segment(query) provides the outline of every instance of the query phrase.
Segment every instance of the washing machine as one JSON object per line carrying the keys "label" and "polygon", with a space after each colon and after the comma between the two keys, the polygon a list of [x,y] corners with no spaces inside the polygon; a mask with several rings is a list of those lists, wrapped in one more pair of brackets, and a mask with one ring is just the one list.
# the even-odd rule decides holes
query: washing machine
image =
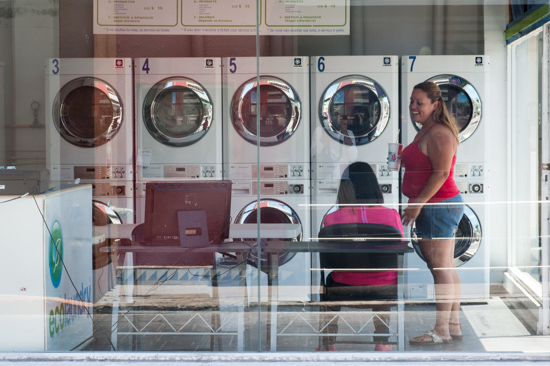
{"label": "washing machine", "polygon": [[[463,285],[462,290],[464,299],[487,299],[489,291],[489,243],[490,237],[488,224],[490,171],[488,161],[488,129],[489,109],[486,91],[489,85],[489,57],[484,55],[458,56],[429,56],[401,56],[402,128],[402,140],[405,145],[413,140],[421,126],[411,122],[409,110],[410,96],[415,85],[425,81],[432,81],[440,87],[447,108],[455,118],[460,130],[455,173],[455,179],[464,197],[467,207],[458,231],[455,255],[455,265],[459,266],[457,270]],[[407,259],[406,264],[408,268],[405,278],[407,285],[405,294],[408,298],[418,300],[434,300],[433,280],[422,259],[418,256],[410,254]],[[409,199],[402,196],[402,200],[405,204]]]}
{"label": "washing machine", "polygon": [[[312,140],[311,144],[312,180],[340,179],[341,165],[347,165],[358,160],[377,165],[379,174],[393,177],[397,182],[398,174],[387,170],[388,143],[399,141],[399,60],[397,56],[317,56],[311,58],[311,130]],[[396,185],[395,192],[399,192]]]}
{"label": "washing machine", "polygon": [[47,167],[50,171],[50,181],[52,185],[78,182],[93,184],[93,198],[108,203],[119,209],[126,223],[133,223],[133,163],[133,114],[132,61],[128,58],[62,58],[48,60],[45,68],[46,78],[46,126],[47,144],[46,155]]}
{"label": "washing machine", "polygon": [[[292,180],[266,180],[260,182],[260,206],[257,201],[258,185],[257,180],[234,180],[232,188],[231,216],[233,224],[254,224],[258,222],[258,206],[260,213],[261,223],[268,224],[299,224],[301,229],[294,238],[287,238],[283,240],[298,241],[306,241],[310,239],[310,189],[308,181],[297,179]],[[299,253],[288,252],[279,254],[279,300],[284,301],[309,301],[311,297],[311,256],[307,253]],[[248,284],[258,284],[258,275],[261,275],[262,301],[267,301],[267,272],[269,268],[268,256],[264,253],[259,253],[255,246],[251,251],[248,259],[247,280]],[[249,285],[249,300],[255,302],[258,298],[258,287]],[[261,262],[262,273],[258,273],[257,267],[259,262]],[[253,238],[232,238],[239,241],[239,239],[257,241]]]}
{"label": "washing machine", "polygon": [[[231,57],[223,59],[224,103],[224,179],[237,180],[255,179],[259,174],[261,178],[272,179],[309,179],[310,161],[309,97],[309,70],[307,57],[263,57],[259,59],[259,69],[257,65],[257,59],[252,57]],[[257,82],[257,70],[259,70],[259,92]],[[259,115],[259,130],[256,124]],[[257,166],[259,149],[259,168]]]}
{"label": "washing machine", "polygon": [[[489,195],[490,187],[489,180],[476,177],[466,176],[465,172],[471,171],[471,164],[456,163],[455,180],[465,202],[465,208],[463,216],[459,224],[456,235],[454,259],[455,265],[462,284],[462,302],[483,302],[489,299],[490,291],[490,228],[488,224],[490,215]],[[434,301],[435,297],[433,279],[420,252],[417,241],[413,239],[412,242],[415,252],[406,256],[404,265],[406,269],[404,277],[405,289],[405,298],[415,301]],[[415,238],[413,226],[411,237]]]}
{"label": "washing machine", "polygon": [[222,179],[222,113],[221,58],[139,58],[135,60],[136,117],[137,181],[154,181],[199,179],[203,180],[214,179]]}
{"label": "washing machine", "polygon": [[143,222],[145,199],[145,182],[151,181],[214,180],[222,180],[222,99],[221,58],[138,58],[134,60],[135,74],[136,112],[136,222]]}
{"label": "washing machine", "polygon": [[348,165],[356,161],[364,161],[370,164],[376,173],[387,205],[397,204],[399,199],[399,177],[397,172],[388,170],[387,160],[388,154],[388,143],[399,141],[399,61],[398,56],[315,56],[310,59],[311,79],[311,128],[312,206],[312,234],[316,235],[327,212],[336,202],[338,188],[342,174]]}
{"label": "washing machine", "polygon": [[480,169],[487,161],[488,153],[488,128],[487,130],[490,109],[488,105],[489,98],[486,94],[489,84],[489,57],[484,55],[475,55],[429,56],[402,56],[401,61],[402,118],[402,140],[405,145],[414,139],[421,126],[411,121],[409,110],[410,96],[415,85],[425,81],[432,81],[438,85],[442,92],[442,97],[446,104],[447,108],[456,119],[460,132],[459,137],[460,143],[457,155],[457,162],[469,163],[474,170],[470,175],[481,174],[478,178],[483,178],[485,172]]}

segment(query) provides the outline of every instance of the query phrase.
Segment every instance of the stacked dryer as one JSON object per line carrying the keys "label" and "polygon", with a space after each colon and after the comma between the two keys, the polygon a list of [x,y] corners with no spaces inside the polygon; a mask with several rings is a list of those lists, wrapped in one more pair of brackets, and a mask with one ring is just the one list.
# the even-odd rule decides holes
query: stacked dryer
{"label": "stacked dryer", "polygon": [[136,137],[137,159],[136,198],[137,220],[143,222],[145,195],[145,183],[153,181],[209,180],[222,179],[222,113],[221,58],[137,58],[135,62],[135,78],[137,115]]}
{"label": "stacked dryer", "polygon": [[[234,224],[257,223],[259,215],[261,223],[300,224],[302,229],[292,240],[308,240],[310,236],[309,124],[309,78],[308,57],[267,57],[259,59],[259,71],[257,65],[257,59],[252,57],[223,58],[224,107],[224,179],[233,180],[232,217]],[[282,253],[279,261],[282,265],[279,272],[280,299],[296,301],[309,299],[310,256],[306,254]],[[261,260],[263,271],[270,267],[265,254],[259,255],[253,251],[248,261],[256,267]],[[251,293],[252,298],[256,299],[257,293]],[[258,89],[257,69],[260,75]],[[261,200],[258,205],[258,191]],[[263,274],[264,285],[267,276]]]}
{"label": "stacked dryer", "polygon": [[[323,224],[324,217],[335,210],[338,189],[343,172],[352,162],[361,161],[369,163],[376,174],[383,194],[386,206],[398,209],[399,199],[399,177],[397,172],[388,170],[387,160],[388,154],[388,143],[397,141],[399,133],[399,93],[398,89],[399,63],[397,56],[319,56],[311,58],[311,128],[312,206],[311,210],[312,222],[312,236],[316,237]],[[321,283],[317,273],[313,273],[312,280],[314,284]],[[318,254],[312,256],[313,266],[318,268]]]}
{"label": "stacked dryer", "polygon": [[76,182],[92,184],[93,190],[92,195],[94,200],[99,200],[109,205],[120,214],[126,223],[133,223],[133,178],[133,149],[132,64],[131,59],[123,58],[96,58],[76,59],[49,59],[45,68],[46,80],[46,129],[48,145],[46,151],[47,167],[50,171],[50,180],[53,185]]}
{"label": "stacked dryer", "polygon": [[[426,81],[432,81],[440,87],[443,99],[448,109],[454,116],[460,129],[460,141],[455,169],[455,179],[466,204],[464,215],[459,225],[456,237],[455,264],[462,283],[462,299],[473,301],[488,299],[490,275],[489,261],[490,237],[488,225],[489,205],[489,170],[487,149],[489,108],[487,104],[488,98],[486,94],[489,77],[489,57],[481,55],[473,56],[402,56],[402,121],[403,141],[405,145],[412,141],[420,127],[411,121],[408,107],[412,90],[416,84]],[[434,300],[433,280],[420,255],[408,255],[405,265],[408,269],[405,273],[406,288],[405,296],[413,300]],[[417,243],[413,241],[417,254],[419,254]],[[404,204],[409,199],[403,197]]]}
{"label": "stacked dryer", "polygon": [[387,160],[388,154],[388,143],[397,141],[399,132],[399,93],[398,89],[399,63],[398,56],[319,56],[311,59],[312,90],[311,107],[311,127],[312,141],[311,156],[313,189],[312,196],[312,235],[316,236],[322,226],[323,219],[335,203],[338,188],[342,174],[348,165],[356,161],[363,161],[371,164],[380,184],[386,206],[398,209],[399,197],[399,178],[397,172],[388,170]]}

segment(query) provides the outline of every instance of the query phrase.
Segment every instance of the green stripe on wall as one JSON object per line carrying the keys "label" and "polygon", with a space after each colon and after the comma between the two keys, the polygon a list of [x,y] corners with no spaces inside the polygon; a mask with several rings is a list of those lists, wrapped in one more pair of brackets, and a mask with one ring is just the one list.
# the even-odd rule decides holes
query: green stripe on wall
{"label": "green stripe on wall", "polygon": [[541,5],[538,9],[527,15],[505,31],[506,40],[508,40],[527,28],[534,24],[549,14],[549,5],[550,4],[546,3]]}

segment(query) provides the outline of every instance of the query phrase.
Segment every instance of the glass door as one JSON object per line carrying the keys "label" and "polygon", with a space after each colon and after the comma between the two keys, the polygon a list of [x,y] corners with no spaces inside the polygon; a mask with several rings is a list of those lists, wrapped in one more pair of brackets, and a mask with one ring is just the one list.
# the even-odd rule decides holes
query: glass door
{"label": "glass door", "polygon": [[[548,281],[544,270],[547,259],[549,214],[547,202],[549,198],[548,183],[544,179],[550,179],[548,167],[550,163],[547,152],[549,147],[548,136],[542,132],[548,130],[548,120],[543,118],[543,61],[543,28],[511,45],[510,53],[511,97],[511,192],[511,250],[509,257],[509,272],[524,292],[529,292],[531,301],[539,308],[543,306],[543,299],[547,297],[548,291],[544,296],[543,287]],[[544,329],[548,330],[539,319],[538,333],[544,333]]]}

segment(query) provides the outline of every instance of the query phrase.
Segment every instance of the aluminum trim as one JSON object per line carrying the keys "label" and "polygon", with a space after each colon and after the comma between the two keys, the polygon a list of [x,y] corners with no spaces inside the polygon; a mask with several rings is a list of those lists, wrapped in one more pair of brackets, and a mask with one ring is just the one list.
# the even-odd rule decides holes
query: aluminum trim
{"label": "aluminum trim", "polygon": [[[100,146],[110,141],[117,133],[120,129],[123,122],[124,110],[122,99],[114,87],[106,82],[98,78],[88,76],[74,79],[63,85],[54,100],[52,108],[52,114],[54,125],[62,137],[68,142],[76,146],[92,148]],[[87,88],[89,87],[96,89],[106,95],[111,104],[113,115],[108,128],[101,135],[93,137],[79,136],[76,132],[72,130],[69,121],[65,120],[64,111],[69,109],[70,104],[66,100],[69,95],[80,88]]]}
{"label": "aluminum trim", "polygon": [[[460,88],[469,99],[472,107],[472,116],[466,127],[459,134],[459,142],[461,143],[469,138],[478,128],[482,118],[482,101],[480,95],[472,84],[462,77],[452,74],[442,74],[430,78],[425,81],[430,81],[436,83],[441,89],[441,85],[452,85]],[[421,125],[417,123],[413,123],[417,131],[420,131]]]}
{"label": "aluminum trim", "polygon": [[[301,227],[300,233],[289,241],[301,241],[303,234],[303,227],[298,215],[289,205],[279,200],[266,198],[260,200],[260,204],[261,210],[270,209],[278,211],[284,215],[290,224],[299,224]],[[247,218],[253,213],[255,213],[257,219],[257,213],[258,201],[253,201],[246,205],[245,205],[237,215],[234,221],[235,224],[243,224],[248,223]],[[282,265],[292,259],[296,254],[296,252],[285,252],[279,254],[279,265]],[[254,264],[258,264],[258,258],[257,247],[253,246],[249,254],[249,261]],[[269,269],[268,255],[264,252],[261,252],[262,271],[265,271]],[[264,245],[263,241],[267,241],[270,239],[262,239],[262,248]],[[266,224],[270,222],[262,222]]]}
{"label": "aluminum trim", "polygon": [[[352,139],[353,145],[364,145],[373,141],[381,135],[386,128],[390,119],[390,101],[387,94],[380,84],[368,77],[360,75],[348,75],[334,81],[325,89],[319,102],[319,117],[321,124],[327,133],[336,141],[343,143],[344,137],[348,137]],[[355,85],[367,89],[375,95],[380,105],[380,114],[373,128],[367,132],[361,135],[350,136],[344,135],[340,132],[340,127],[338,121],[333,120],[330,111],[335,97],[338,92],[348,85]]]}
{"label": "aluminum trim", "polygon": [[239,87],[234,94],[231,101],[231,116],[233,125],[237,133],[248,142],[252,144],[257,145],[258,138],[260,146],[271,146],[278,145],[286,141],[296,132],[301,120],[301,112],[302,108],[299,96],[292,86],[285,81],[277,77],[264,75],[260,77],[260,91],[263,86],[270,86],[276,88],[286,96],[290,104],[291,112],[290,120],[287,121],[285,129],[273,136],[258,136],[247,128],[243,116],[243,107],[245,98],[249,92],[256,88],[257,79],[255,78],[248,80]]}
{"label": "aluminum trim", "polygon": [[[461,222],[467,225],[472,236],[464,237],[455,237],[455,241],[464,240],[469,241],[468,249],[458,256],[455,254],[454,263],[456,268],[466,263],[471,259],[472,259],[479,249],[482,238],[482,229],[480,220],[472,208],[466,204],[464,206],[464,213]],[[411,242],[417,255],[424,261],[426,261],[421,253],[416,237],[415,228],[413,224],[412,233],[412,238]]]}
{"label": "aluminum trim", "polygon": [[[180,77],[170,77],[157,82],[154,86],[150,88],[145,97],[143,103],[142,113],[144,125],[151,136],[157,141],[163,144],[174,147],[182,147],[189,146],[195,143],[205,136],[212,124],[213,118],[213,101],[205,88],[199,83],[191,79]],[[155,108],[158,101],[158,97],[168,92],[181,90],[184,89],[190,90],[200,101],[202,116],[200,122],[195,130],[184,136],[177,136],[171,135],[161,127],[161,123],[155,115]]]}

